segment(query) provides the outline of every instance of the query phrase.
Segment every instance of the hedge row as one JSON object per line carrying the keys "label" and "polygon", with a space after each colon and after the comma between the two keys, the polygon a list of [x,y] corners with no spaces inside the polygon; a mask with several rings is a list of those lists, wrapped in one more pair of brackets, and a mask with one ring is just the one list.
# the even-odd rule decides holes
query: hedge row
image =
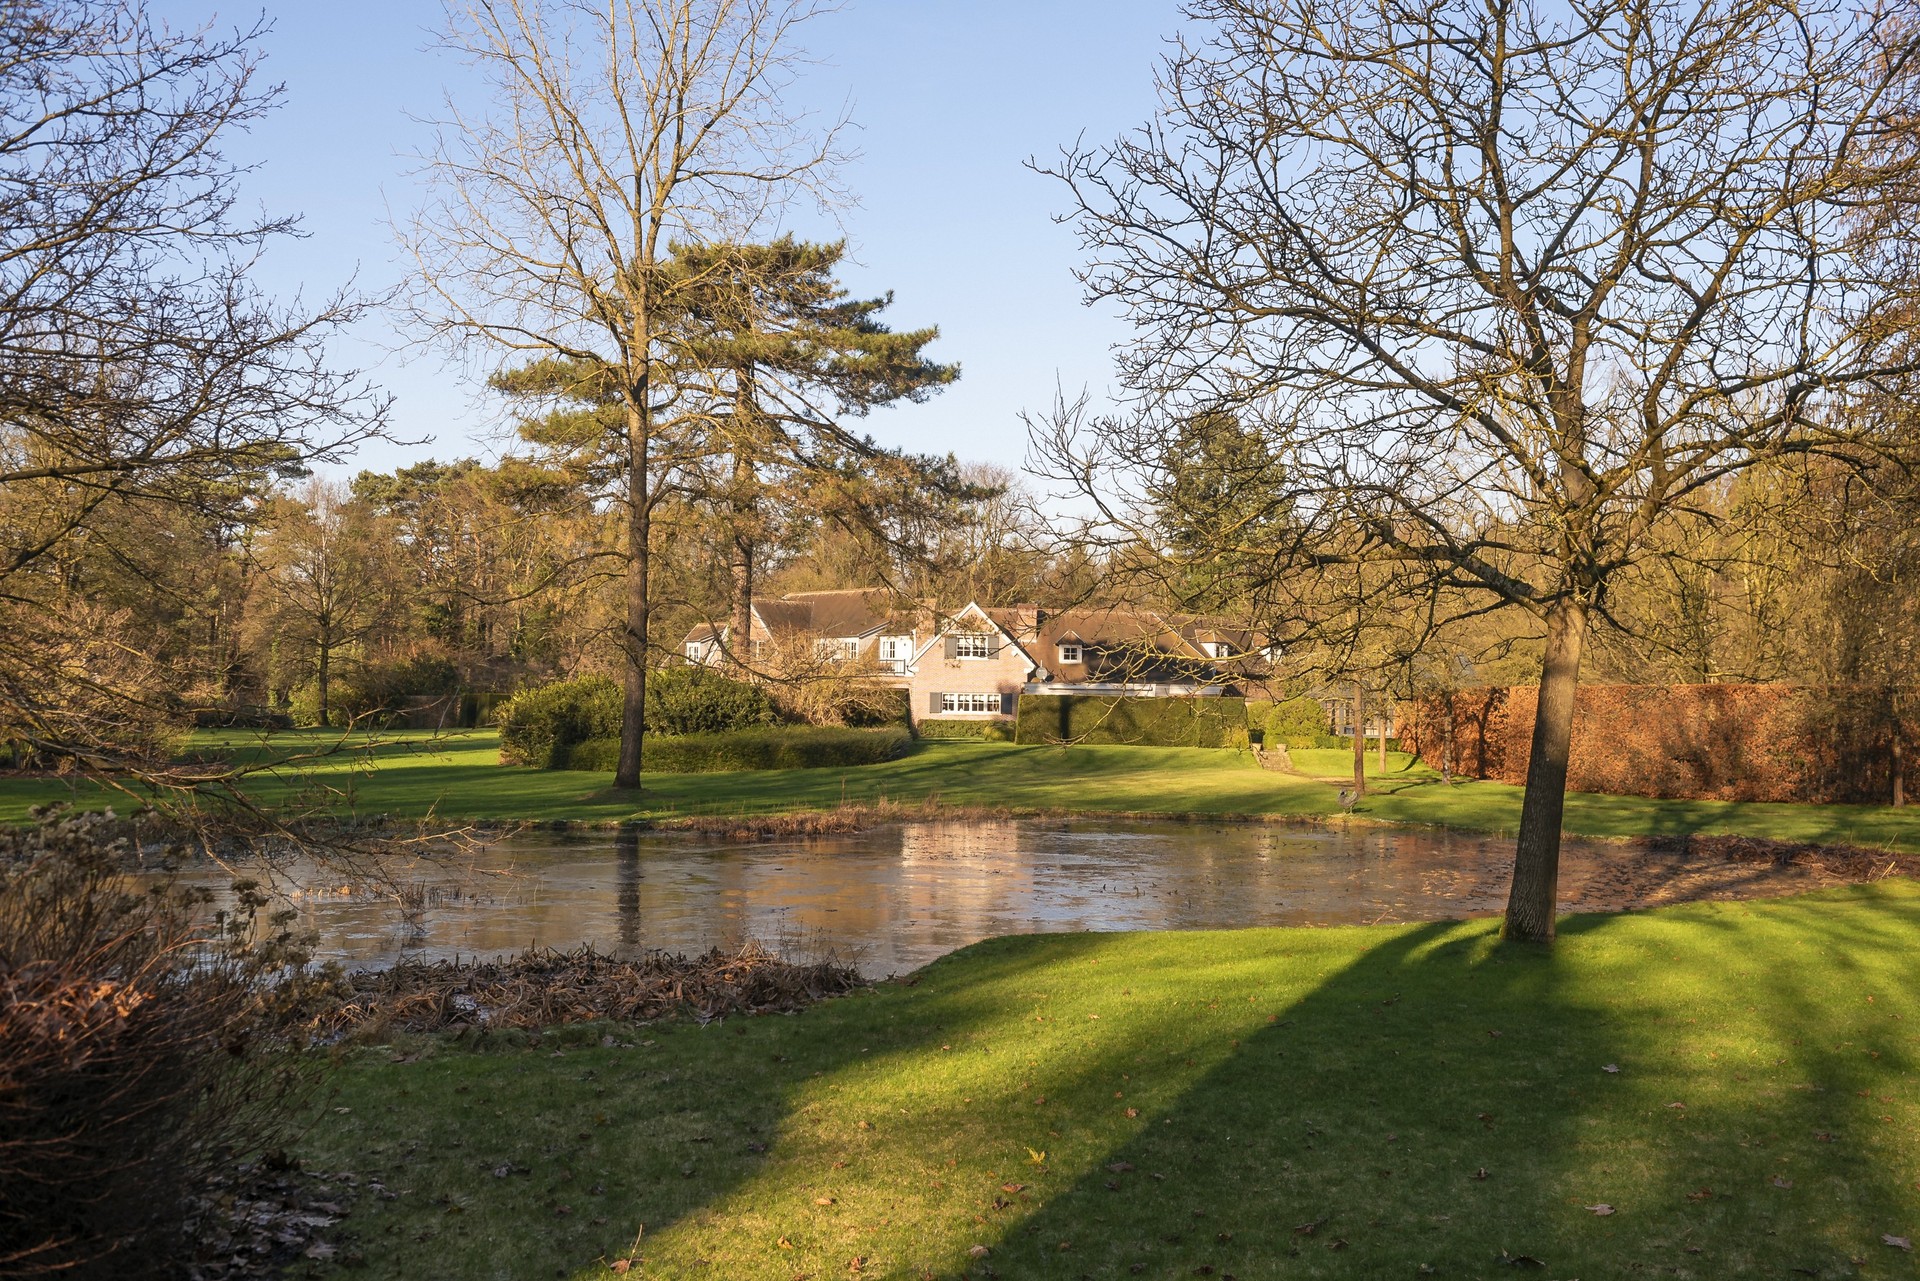
{"label": "hedge row", "polygon": [[1022,695],[1019,700],[1015,742],[1026,744],[1060,743],[1117,744],[1170,747],[1245,748],[1249,743],[1246,700],[1238,697],[1173,697],[1163,698],[1079,695]]}
{"label": "hedge row", "polygon": [[[595,676],[552,684],[519,693],[496,710],[503,762],[561,769],[576,745],[599,739],[618,739],[622,724],[623,688],[611,679]],[[725,732],[774,725],[781,717],[764,690],[705,668],[679,664],[647,673],[645,728],[649,735],[684,735]]]}
{"label": "hedge row", "polygon": [[1323,705],[1313,698],[1298,697],[1277,702],[1247,702],[1248,729],[1261,736],[1265,745],[1292,748],[1332,747],[1339,744],[1327,733],[1328,717]]}
{"label": "hedge row", "polygon": [[[874,764],[904,756],[911,747],[911,736],[905,728],[892,727],[875,730],[808,726],[782,726],[715,733],[648,737],[643,746],[643,765],[648,772],[681,773],[840,767]],[[590,739],[570,746],[564,768],[607,773],[616,768],[620,742],[616,736]]]}
{"label": "hedge row", "polygon": [[920,738],[939,740],[969,740],[999,742],[1014,742],[1012,727],[1003,720],[962,719],[958,718],[923,718],[916,727]]}
{"label": "hedge row", "polygon": [[[1775,802],[1884,803],[1890,798],[1894,735],[1909,747],[1904,754],[1904,782],[1911,795],[1920,779],[1920,689],[1852,687],[1798,687],[1775,684],[1710,684],[1681,686],[1580,686],[1577,691],[1568,776],[1570,790],[1656,797]],[[1431,766],[1448,765],[1455,773],[1518,784],[1525,782],[1538,688],[1519,686],[1463,690],[1401,704],[1400,727],[1403,740]]]}

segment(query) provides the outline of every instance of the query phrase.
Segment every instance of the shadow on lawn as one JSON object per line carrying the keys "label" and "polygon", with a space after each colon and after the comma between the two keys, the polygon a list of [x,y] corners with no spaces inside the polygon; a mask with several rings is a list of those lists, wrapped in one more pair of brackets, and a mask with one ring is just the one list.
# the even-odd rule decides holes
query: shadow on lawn
{"label": "shadow on lawn", "polygon": [[[1887,1090],[1914,1069],[1910,1027],[1882,1002],[1908,1006],[1902,974],[1920,916],[1916,899],[1853,901],[1846,891],[1777,902],[1692,909],[1662,917],[1570,917],[1556,953],[1499,944],[1486,925],[1429,925],[1399,933],[1317,987],[1181,1094],[1178,1103],[1002,1239],[989,1262],[1004,1277],[1251,1276],[1484,1276],[1526,1255],[1560,1275],[1860,1275],[1859,1262],[1910,1274],[1908,1257],[1880,1241],[1920,1225],[1913,1156]],[[1824,952],[1829,967],[1798,964]]]}

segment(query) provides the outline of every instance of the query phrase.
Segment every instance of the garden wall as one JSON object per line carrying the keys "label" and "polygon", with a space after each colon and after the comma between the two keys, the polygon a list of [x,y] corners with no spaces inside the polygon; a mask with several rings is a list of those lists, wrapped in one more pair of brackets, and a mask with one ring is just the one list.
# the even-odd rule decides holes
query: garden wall
{"label": "garden wall", "polygon": [[[1570,790],[1655,797],[1752,801],[1887,803],[1891,794],[1892,727],[1900,721],[1905,750],[1905,786],[1910,796],[1919,782],[1914,746],[1920,742],[1920,691],[1733,684],[1674,686],[1581,686],[1577,695],[1568,783]],[[1401,742],[1435,769],[1449,763],[1454,774],[1524,784],[1538,688],[1517,686],[1465,690],[1401,703],[1398,724]]]}

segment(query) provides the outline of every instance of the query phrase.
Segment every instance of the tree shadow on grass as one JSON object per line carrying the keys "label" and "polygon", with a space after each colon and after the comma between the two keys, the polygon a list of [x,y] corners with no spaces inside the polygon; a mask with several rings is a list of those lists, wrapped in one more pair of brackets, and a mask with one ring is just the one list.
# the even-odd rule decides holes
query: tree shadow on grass
{"label": "tree shadow on grass", "polygon": [[[1905,892],[1842,891],[1764,903],[1698,906],[1671,912],[1570,918],[1553,953],[1498,944],[1489,924],[1427,927],[1395,934],[1322,983],[1233,1052],[1066,1191],[1009,1230],[970,1275],[1032,1276],[1486,1276],[1542,1260],[1549,1276],[1911,1275],[1910,1256],[1881,1242],[1920,1226],[1914,1151],[1912,944],[1920,935],[1920,898]],[[948,1259],[941,1275],[967,1273],[967,1259]]]}
{"label": "tree shadow on grass", "polygon": [[[1912,1275],[1911,1257],[1879,1241],[1916,1228],[1912,943],[1920,934],[1920,892],[1905,884],[1834,891],[1787,900],[1567,919],[1555,951],[1500,945],[1491,921],[1364,929],[1018,937],[983,943],[920,971],[916,985],[821,1006],[800,1017],[647,1031],[653,1048],[515,1051],[519,1059],[449,1053],[400,1070],[413,1095],[348,1093],[361,1142],[385,1145],[388,1183],[417,1198],[376,1275],[536,1276],[623,1254],[642,1222],[643,1276],[845,1276],[856,1258],[865,1277],[1499,1276],[1513,1267],[1540,1276]],[[364,1240],[380,1242],[385,1224],[355,1212]]]}

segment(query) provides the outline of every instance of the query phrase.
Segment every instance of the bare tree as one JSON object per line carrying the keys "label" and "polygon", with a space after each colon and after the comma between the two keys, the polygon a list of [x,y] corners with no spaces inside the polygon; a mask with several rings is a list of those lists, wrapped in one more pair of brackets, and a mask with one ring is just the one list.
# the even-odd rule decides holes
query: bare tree
{"label": "bare tree", "polygon": [[1862,245],[1851,210],[1897,194],[1876,142],[1910,55],[1897,30],[1848,0],[1789,5],[1772,0],[1368,0],[1193,0],[1187,11],[1201,35],[1164,61],[1158,119],[1108,147],[1070,152],[1057,171],[1073,191],[1091,295],[1123,303],[1139,332],[1120,360],[1132,404],[1106,419],[1059,414],[1042,434],[1043,453],[1122,524],[1174,422],[1227,411],[1265,432],[1284,469],[1298,535],[1275,574],[1377,564],[1434,599],[1527,611],[1546,635],[1538,707],[1506,925],[1510,938],[1551,940],[1569,739],[1583,643],[1616,575],[1651,553],[1663,517],[1756,462],[1819,454],[1851,462],[1882,448],[1879,423],[1851,408],[1906,376],[1913,361],[1886,332],[1907,311],[1898,277]]}
{"label": "bare tree", "polygon": [[316,480],[305,485],[297,497],[280,497],[273,505],[254,553],[262,571],[254,577],[256,605],[249,613],[250,626],[262,633],[261,647],[277,650],[284,664],[313,681],[318,725],[330,725],[333,711],[332,689],[342,660],[372,636],[394,625],[393,530],[338,484]]}
{"label": "bare tree", "polygon": [[663,434],[684,409],[668,371],[675,356],[670,273],[664,270],[672,244],[744,237],[797,194],[832,201],[839,124],[819,128],[781,100],[798,64],[797,27],[829,7],[820,0],[449,0],[444,46],[473,64],[493,88],[492,109],[475,115],[450,105],[426,164],[434,195],[401,234],[419,264],[417,314],[431,334],[492,352],[497,362],[544,358],[570,361],[612,381],[619,395],[626,514],[625,703],[616,786],[639,787],[649,620],[650,522],[660,492]]}
{"label": "bare tree", "polygon": [[26,744],[37,757],[161,780],[155,749],[176,713],[138,636],[116,634],[113,614],[75,596],[72,564],[131,510],[187,509],[219,519],[244,509],[275,474],[295,473],[381,430],[382,402],[355,377],[328,366],[325,338],[361,309],[342,295],[312,310],[278,306],[260,295],[249,274],[263,249],[297,228],[290,219],[249,216],[236,205],[243,170],[223,157],[222,141],[272,108],[279,90],[259,80],[257,44],[262,29],[174,31],[149,19],[138,0],[25,0],[0,6],[0,630],[14,642],[0,648],[0,738]]}

